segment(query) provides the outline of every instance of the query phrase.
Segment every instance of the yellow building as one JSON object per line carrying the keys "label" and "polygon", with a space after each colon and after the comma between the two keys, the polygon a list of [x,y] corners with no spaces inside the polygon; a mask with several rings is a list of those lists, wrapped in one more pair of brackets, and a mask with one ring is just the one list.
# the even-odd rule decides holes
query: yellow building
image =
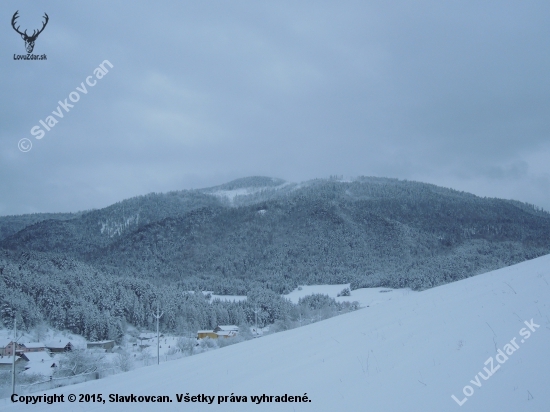
{"label": "yellow building", "polygon": [[199,330],[197,333],[197,339],[202,339],[208,337],[213,339],[217,339],[222,337],[225,338],[235,337],[238,333],[238,327],[234,325],[219,325],[213,330]]}
{"label": "yellow building", "polygon": [[197,333],[197,339],[202,339],[208,337],[213,339],[217,339],[218,337],[218,335],[212,330],[199,330]]}

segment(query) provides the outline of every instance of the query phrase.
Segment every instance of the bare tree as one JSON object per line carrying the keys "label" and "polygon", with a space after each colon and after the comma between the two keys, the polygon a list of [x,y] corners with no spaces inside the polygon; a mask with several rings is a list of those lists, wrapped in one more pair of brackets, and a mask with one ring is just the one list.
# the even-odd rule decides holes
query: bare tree
{"label": "bare tree", "polygon": [[185,354],[188,354],[189,356],[193,355],[193,351],[196,345],[196,339],[192,338],[188,338],[182,337],[177,340],[176,346]]}
{"label": "bare tree", "polygon": [[104,352],[95,350],[89,350],[75,350],[65,353],[61,359],[56,375],[63,376],[73,376],[97,371],[102,369],[105,365],[105,356]]}
{"label": "bare tree", "polygon": [[126,351],[120,351],[122,352],[118,352],[114,360],[114,364],[117,368],[123,372],[126,372],[132,370],[134,365],[134,358],[131,353],[130,353]]}
{"label": "bare tree", "polygon": [[47,337],[48,329],[48,325],[44,322],[39,322],[33,329],[32,334],[33,340],[34,338],[36,342],[40,342],[41,341]]}

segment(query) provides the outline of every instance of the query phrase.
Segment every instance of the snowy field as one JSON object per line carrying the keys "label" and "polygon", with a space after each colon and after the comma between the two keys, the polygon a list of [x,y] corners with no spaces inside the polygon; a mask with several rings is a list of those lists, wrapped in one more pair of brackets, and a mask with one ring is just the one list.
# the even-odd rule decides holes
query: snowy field
{"label": "snowy field", "polygon": [[[299,328],[190,357],[47,392],[64,396],[65,401],[69,394],[101,394],[106,403],[70,403],[26,405],[0,401],[0,409],[7,411],[160,411],[201,410],[338,411],[354,410],[369,411],[534,411],[547,412],[550,408],[550,255],[513,266],[418,293],[412,293],[395,300]],[[171,403],[110,403],[109,394],[145,396],[154,395],[170,397]],[[302,395],[307,394],[310,403],[251,402],[252,395]],[[176,394],[194,396],[202,394],[215,397],[212,405],[202,402],[179,403]],[[248,397],[246,403],[229,402],[231,394]],[[218,404],[218,396],[226,396],[228,401]]]}
{"label": "snowy field", "polygon": [[[349,288],[350,284],[330,285],[311,285],[301,286],[290,293],[284,296],[297,305],[299,299],[312,294],[323,294],[336,299],[339,302],[348,302],[358,301],[362,307],[370,307],[381,303],[398,299],[405,297],[412,293],[417,293],[407,288],[401,289],[379,288],[364,288],[351,291],[350,296],[337,296],[344,288]],[[226,301],[239,301],[246,300],[246,296],[238,295],[216,295],[212,294],[211,301],[215,298]],[[202,292],[205,293],[212,293],[210,292]]]}
{"label": "snowy field", "polygon": [[336,299],[336,301],[341,302],[350,301],[348,302],[358,301],[362,307],[370,307],[381,303],[406,297],[412,293],[416,293],[407,288],[403,289],[377,288],[364,288],[351,291],[350,296],[337,296],[344,288],[349,288],[350,284],[342,284],[340,285],[319,285],[301,286],[285,296],[294,303],[298,303],[299,299],[312,294],[324,294]]}

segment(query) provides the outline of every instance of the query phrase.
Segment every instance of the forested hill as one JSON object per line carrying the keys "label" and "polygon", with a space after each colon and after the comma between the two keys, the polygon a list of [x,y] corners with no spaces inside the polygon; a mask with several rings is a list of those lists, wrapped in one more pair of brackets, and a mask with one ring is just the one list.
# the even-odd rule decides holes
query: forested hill
{"label": "forested hill", "polygon": [[32,224],[46,220],[70,220],[78,217],[81,213],[36,213],[32,214],[18,215],[0,217],[0,240],[16,233]]}
{"label": "forested hill", "polygon": [[[165,284],[175,282],[187,290],[211,290],[223,294],[244,294],[253,286],[261,285],[279,293],[287,292],[302,283],[352,283],[352,287],[379,286],[425,288],[470,276],[550,253],[550,215],[528,204],[498,199],[490,199],[422,183],[380,178],[359,178],[352,181],[322,179],[296,184],[266,177],[251,177],[212,188],[148,195],[129,199],[106,208],[83,213],[67,219],[36,220],[15,233],[8,233],[0,243],[0,247],[16,252],[29,251],[60,254],[85,262],[88,266],[117,277],[134,276]],[[0,218],[0,228],[5,222],[5,218]]]}

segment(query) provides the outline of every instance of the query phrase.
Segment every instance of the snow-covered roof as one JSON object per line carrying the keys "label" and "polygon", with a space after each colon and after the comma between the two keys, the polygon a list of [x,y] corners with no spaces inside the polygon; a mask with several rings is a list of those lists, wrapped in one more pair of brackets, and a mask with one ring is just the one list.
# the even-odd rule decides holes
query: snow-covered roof
{"label": "snow-covered roof", "polygon": [[34,352],[30,353],[25,353],[24,356],[30,360],[25,363],[25,369],[24,373],[31,374],[38,374],[48,376],[52,375],[53,371],[53,365],[58,363],[56,360],[48,355],[47,352]]}
{"label": "snow-covered roof", "polygon": [[239,329],[239,327],[235,325],[218,325],[218,328],[223,331],[238,331]]}
{"label": "snow-covered roof", "polygon": [[220,331],[215,333],[219,336],[234,336],[238,333],[235,331]]}
{"label": "snow-covered roof", "polygon": [[[5,357],[0,357],[0,364],[4,365],[5,364],[12,364],[13,361],[12,356],[3,356]],[[16,361],[20,360],[18,359],[20,358],[16,358]]]}
{"label": "snow-covered roof", "polygon": [[214,333],[214,331],[212,330],[200,330],[196,333]]}
{"label": "snow-covered roof", "polygon": [[22,356],[22,357],[27,359],[30,363],[47,362],[52,361],[52,357],[45,351],[42,351],[38,352],[25,352]]}
{"label": "snow-covered roof", "polygon": [[49,341],[45,343],[45,347],[50,348],[63,348],[68,345],[71,344],[70,342],[65,340],[64,341],[58,340],[60,341]]}
{"label": "snow-covered roof", "polygon": [[30,349],[39,348],[45,348],[45,344],[41,342],[31,342],[29,343],[25,343],[24,345],[25,347]]}

